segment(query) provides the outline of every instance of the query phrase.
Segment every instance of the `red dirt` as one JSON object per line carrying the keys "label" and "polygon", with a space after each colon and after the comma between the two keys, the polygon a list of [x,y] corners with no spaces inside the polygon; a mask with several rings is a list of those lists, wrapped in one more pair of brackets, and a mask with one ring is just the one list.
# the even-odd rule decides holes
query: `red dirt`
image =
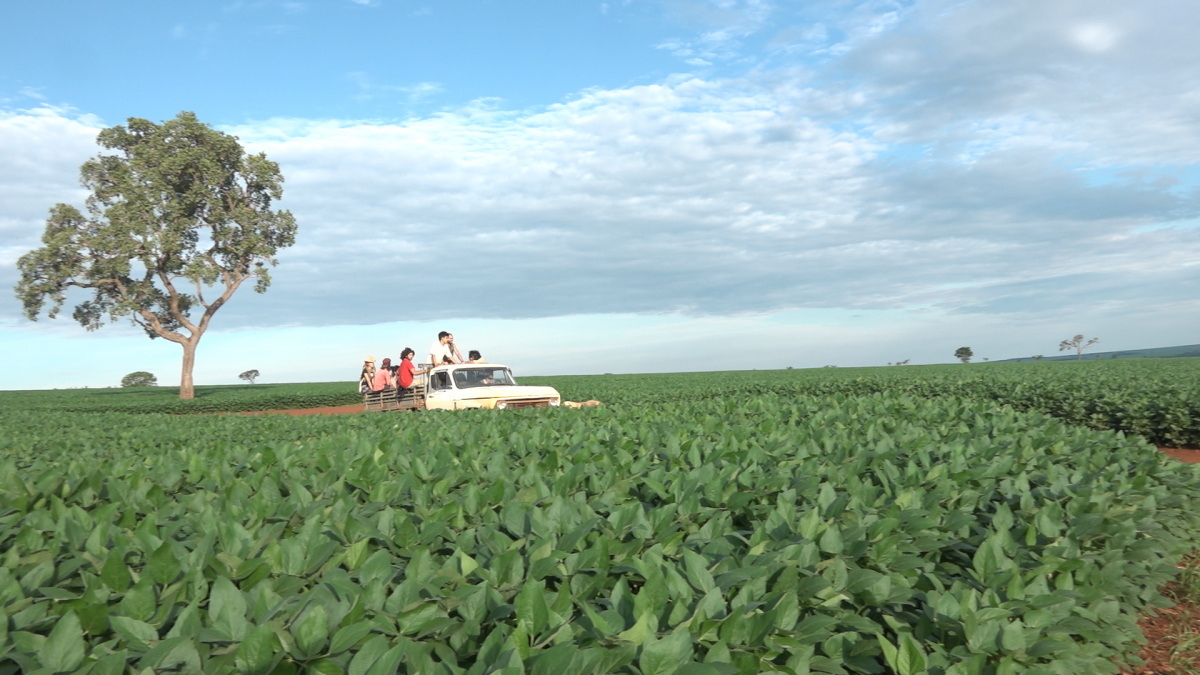
{"label": "red dirt", "polygon": [[[1145,664],[1130,671],[1122,670],[1123,675],[1162,675],[1180,672],[1195,673],[1200,666],[1200,654],[1195,646],[1200,626],[1200,607],[1188,600],[1187,594],[1177,582],[1170,582],[1162,590],[1163,595],[1177,603],[1175,607],[1160,609],[1141,617],[1137,623],[1148,641],[1139,654]],[[1194,567],[1200,560],[1195,553],[1188,556],[1179,564],[1180,568]]]}
{"label": "red dirt", "polygon": [[346,406],[315,408],[283,410],[274,410],[250,412],[235,412],[226,414],[241,415],[252,415],[279,414],[295,416],[324,414],[325,415],[352,414],[364,412],[364,406],[360,404]]}
{"label": "red dirt", "polygon": [[1176,448],[1165,448],[1158,448],[1163,452],[1172,457],[1180,460],[1186,463],[1195,464],[1200,463],[1200,449]]}
{"label": "red dirt", "polygon": [[1148,641],[1138,656],[1146,663],[1130,671],[1122,671],[1131,675],[1157,675],[1177,672],[1170,661],[1183,661],[1180,665],[1193,668],[1200,664],[1195,663],[1194,651],[1190,651],[1193,658],[1189,659],[1181,654],[1173,659],[1171,653],[1181,642],[1194,636],[1187,634],[1196,630],[1196,626],[1200,625],[1200,609],[1189,603],[1181,603],[1171,608],[1159,609],[1154,617],[1144,616],[1139,619],[1138,623]]}

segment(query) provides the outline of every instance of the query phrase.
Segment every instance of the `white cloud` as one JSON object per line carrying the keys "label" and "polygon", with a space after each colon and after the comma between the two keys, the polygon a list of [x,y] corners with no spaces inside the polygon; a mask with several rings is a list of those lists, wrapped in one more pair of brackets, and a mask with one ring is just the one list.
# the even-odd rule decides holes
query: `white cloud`
{"label": "white cloud", "polygon": [[1117,42],[1120,36],[1119,31],[1109,25],[1098,23],[1087,23],[1076,26],[1070,33],[1072,39],[1084,49],[1095,52],[1104,52],[1112,48]]}
{"label": "white cloud", "polygon": [[[402,121],[274,119],[231,127],[246,146],[279,162],[287,179],[285,204],[301,223],[297,246],[285,252],[267,296],[245,295],[223,310],[223,325],[320,325],[479,317],[533,317],[617,313],[675,314],[699,317],[760,315],[800,308],[846,308],[895,311],[916,307],[954,317],[997,315],[1035,322],[1086,311],[1097,317],[1173,311],[1197,295],[1200,230],[1172,225],[1200,216],[1195,157],[1200,156],[1200,65],[1181,28],[1130,15],[1119,2],[996,5],[937,2],[832,20],[821,31],[799,32],[782,43],[816,45],[844,54],[834,71],[814,66],[764,69],[722,80],[672,76],[655,85],[588,91],[565,103],[519,111],[489,99]],[[47,108],[0,117],[0,143],[15,150],[1,160],[0,229],[12,237],[0,265],[0,282],[12,285],[14,256],[34,245],[45,210],[53,201],[81,201],[73,178],[96,129],[65,112]],[[712,44],[732,44],[766,25],[744,3],[712,2],[708,9],[748,15],[741,33],[706,25]],[[362,73],[351,75],[363,94],[408,100],[437,93],[437,84],[379,85]],[[664,42],[663,47],[690,58],[705,59],[703,38]],[[1151,0],[1147,12],[1159,16],[1172,4]],[[0,300],[0,318],[17,315],[10,300]],[[1095,26],[1122,26],[1111,36]]]}
{"label": "white cloud", "polygon": [[1200,128],[1192,122],[1200,117],[1200,60],[1191,26],[1200,20],[1200,5],[1176,0],[1150,0],[1134,5],[1116,0],[1079,0],[1051,3],[1023,0],[1001,3],[962,3],[938,0],[915,4],[894,27],[856,45],[840,63],[838,75],[851,78],[877,106],[878,115],[897,123],[889,140],[936,144],[950,151],[979,140],[981,128],[988,130],[990,146],[1029,146],[1088,165],[1157,164],[1191,165],[1200,154]]}

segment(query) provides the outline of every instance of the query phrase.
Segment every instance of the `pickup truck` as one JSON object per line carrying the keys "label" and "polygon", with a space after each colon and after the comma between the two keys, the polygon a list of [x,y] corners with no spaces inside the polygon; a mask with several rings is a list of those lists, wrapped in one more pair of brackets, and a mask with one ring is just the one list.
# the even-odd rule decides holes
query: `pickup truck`
{"label": "pickup truck", "polygon": [[363,394],[366,411],[492,409],[510,409],[559,406],[562,398],[554,387],[518,385],[509,367],[498,364],[464,363],[436,367],[432,371],[416,377],[412,387],[402,391],[388,390]]}

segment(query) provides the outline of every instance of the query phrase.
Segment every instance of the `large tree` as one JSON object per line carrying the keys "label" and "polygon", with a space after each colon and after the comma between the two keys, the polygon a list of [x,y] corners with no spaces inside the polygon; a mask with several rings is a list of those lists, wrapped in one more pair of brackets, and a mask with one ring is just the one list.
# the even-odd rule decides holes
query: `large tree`
{"label": "large tree", "polygon": [[288,210],[272,210],[272,202],[281,198],[283,178],[277,165],[263,154],[247,155],[235,137],[212,129],[189,112],[159,124],[136,118],[100,132],[97,143],[107,150],[81,165],[81,184],[91,192],[86,202],[87,216],[71,205],[60,203],[51,208],[41,246],[18,260],[21,278],[16,290],[28,318],[34,321],[48,304],[47,315],[54,319],[72,288],[82,289],[89,295],[74,308],[73,317],[88,330],[98,329],[106,322],[128,318],[153,338],[160,337],[183,346],[180,399],[194,398],[193,371],[196,347],[212,318],[246,280],[253,279],[256,292],[265,292],[271,281],[267,267],[277,265],[276,252],[295,243],[296,222]]}
{"label": "large tree", "polygon": [[1060,351],[1062,351],[1074,349],[1077,353],[1077,360],[1081,360],[1083,351],[1088,348],[1099,342],[1099,338],[1093,338],[1089,340],[1085,340],[1084,334],[1078,334],[1069,340],[1064,340],[1060,342]]}

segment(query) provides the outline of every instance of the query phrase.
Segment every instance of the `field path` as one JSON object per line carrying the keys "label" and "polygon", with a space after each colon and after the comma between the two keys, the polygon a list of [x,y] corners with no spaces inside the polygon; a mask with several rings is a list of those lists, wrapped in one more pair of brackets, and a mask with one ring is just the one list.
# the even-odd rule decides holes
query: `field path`
{"label": "field path", "polygon": [[1173,458],[1178,459],[1186,463],[1195,464],[1200,463],[1200,449],[1176,448],[1169,448],[1161,447],[1160,450]]}
{"label": "field path", "polygon": [[354,404],[345,406],[283,410],[276,410],[245,412],[233,412],[224,414],[241,415],[252,415],[279,414],[295,416],[310,415],[317,415],[321,414],[326,415],[353,414],[365,412],[363,404]]}

